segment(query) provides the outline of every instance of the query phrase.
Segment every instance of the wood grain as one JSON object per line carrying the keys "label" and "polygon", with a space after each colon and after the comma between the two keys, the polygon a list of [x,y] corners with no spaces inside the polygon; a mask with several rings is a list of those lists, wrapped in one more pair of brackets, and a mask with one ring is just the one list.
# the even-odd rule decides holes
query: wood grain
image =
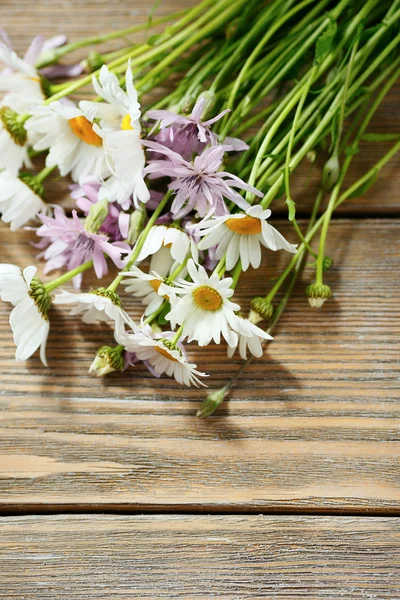
{"label": "wood grain", "polygon": [[[146,22],[154,5],[153,1],[143,3],[118,0],[111,2],[87,0],[37,0],[3,0],[0,4],[0,24],[9,34],[19,52],[24,52],[35,34],[41,33],[47,37],[63,32],[73,41],[85,37],[115,30]],[[355,199],[341,206],[338,210],[339,215],[351,215],[366,216],[400,214],[398,191],[400,183],[400,157],[395,157],[380,174],[380,183],[361,199]],[[306,160],[293,177],[292,194],[300,213],[309,213],[320,181],[323,164],[327,157],[322,154],[310,174],[310,165]],[[371,132],[393,132],[400,131],[400,81],[384,101],[371,124]],[[354,164],[349,175],[348,182],[352,183],[372,167],[389,148],[389,144],[364,143],[361,151],[354,160]],[[53,203],[61,203],[69,209],[75,205],[68,196],[68,179],[55,178],[46,182],[47,200]],[[196,0],[163,0],[154,12],[155,18],[196,4]],[[275,210],[285,214],[287,210],[283,202],[278,202]],[[85,56],[85,52],[81,50],[70,56],[75,61]],[[148,33],[144,32],[130,38],[141,42]],[[118,42],[112,42],[106,47],[111,50],[118,46]]]}
{"label": "wood grain", "polygon": [[[97,347],[113,340],[108,327],[84,327],[64,311],[52,311],[48,352],[50,368],[46,370],[36,357],[25,364],[14,363],[12,337],[7,324],[9,309],[3,303],[0,315],[1,346],[0,447],[0,505],[2,512],[79,509],[164,510],[182,509],[219,511],[272,510],[392,512],[400,510],[399,367],[400,332],[399,293],[399,222],[395,220],[334,221],[327,250],[336,263],[326,277],[336,296],[317,313],[308,307],[303,291],[313,274],[308,268],[264,358],[253,363],[238,382],[229,401],[214,418],[203,423],[193,416],[205,391],[183,389],[168,377],[157,381],[141,366],[101,381],[86,374]],[[190,352],[191,358],[210,373],[210,386],[219,387],[239,368],[240,360],[228,361],[224,345]],[[259,273],[247,272],[237,298],[246,309],[252,296],[265,292],[271,278],[287,258],[283,253],[269,253],[267,262]],[[3,227],[3,260],[25,265],[30,264],[34,249]],[[126,298],[130,313],[140,315],[140,306]],[[291,239],[290,231],[279,221],[276,225]]]}
{"label": "wood grain", "polygon": [[380,600],[400,597],[400,520],[387,518],[353,518],[237,516],[77,516],[4,518],[0,522],[0,599],[61,600],[147,598],[152,599],[165,598],[246,600],[311,598],[315,600],[362,599]]}

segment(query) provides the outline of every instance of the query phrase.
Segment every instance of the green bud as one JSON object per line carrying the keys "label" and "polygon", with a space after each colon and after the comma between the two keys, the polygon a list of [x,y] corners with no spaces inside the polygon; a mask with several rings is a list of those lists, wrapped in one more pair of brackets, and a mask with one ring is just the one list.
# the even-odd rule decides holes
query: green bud
{"label": "green bud", "polygon": [[269,319],[272,315],[274,310],[272,304],[263,297],[254,297],[252,300],[250,305],[251,309],[249,316],[249,319],[252,323],[256,324],[265,319]]}
{"label": "green bud", "polygon": [[27,141],[27,133],[24,124],[26,120],[26,115],[21,115],[10,108],[4,105],[0,110],[0,119],[4,127],[8,132],[13,139],[16,144],[20,146],[24,146]]}
{"label": "green bud", "polygon": [[101,54],[97,52],[93,51],[89,53],[87,58],[85,62],[90,71],[93,72],[99,70],[103,65],[106,62]]}
{"label": "green bud", "polygon": [[338,156],[334,153],[325,164],[323,169],[322,180],[322,185],[324,190],[328,192],[332,190],[339,178],[340,172],[340,166]]}
{"label": "green bud", "polygon": [[121,344],[115,347],[107,346],[103,346],[98,350],[94,359],[89,369],[89,373],[95,372],[98,377],[101,377],[111,372],[118,371],[123,371],[125,367],[124,354],[124,348]]}
{"label": "green bud", "polygon": [[30,286],[29,296],[33,299],[39,311],[46,320],[48,320],[48,312],[50,308],[52,302],[51,297],[41,280],[37,277],[33,277]]}
{"label": "green bud", "polygon": [[222,388],[214,391],[209,394],[198,411],[196,416],[200,418],[205,418],[213,414],[218,407],[223,401],[228,389],[225,387]]}
{"label": "green bud", "polygon": [[90,233],[97,233],[106,218],[108,214],[108,199],[103,199],[94,204],[90,208],[89,213],[85,220],[84,225],[85,229]]}
{"label": "green bud", "polygon": [[135,244],[142,230],[145,221],[147,216],[146,212],[143,208],[139,208],[134,211],[130,216],[129,227],[127,241],[131,245]]}
{"label": "green bud", "polygon": [[334,262],[332,258],[331,257],[325,256],[323,260],[323,271],[327,271],[333,266]]}
{"label": "green bud", "polygon": [[27,173],[19,175],[19,179],[24,183],[38,196],[43,199],[44,195],[44,188],[40,181],[34,176],[28,173]]}
{"label": "green bud", "polygon": [[203,118],[210,111],[214,108],[216,100],[216,96],[215,93],[209,90],[207,90],[201,93],[199,98],[201,98],[205,100],[203,115],[202,114]]}
{"label": "green bud", "polygon": [[308,299],[310,306],[314,308],[321,308],[322,306],[332,295],[331,289],[328,285],[322,284],[313,283],[307,287],[305,293]]}

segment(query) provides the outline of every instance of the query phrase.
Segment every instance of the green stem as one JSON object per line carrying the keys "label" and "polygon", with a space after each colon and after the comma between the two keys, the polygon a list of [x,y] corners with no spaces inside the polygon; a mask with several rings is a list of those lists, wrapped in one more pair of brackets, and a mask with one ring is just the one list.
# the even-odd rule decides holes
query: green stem
{"label": "green stem", "polygon": [[179,340],[182,335],[184,327],[182,324],[177,331],[174,337],[172,338],[171,343],[172,346],[176,346]]}
{"label": "green stem", "polygon": [[75,276],[80,274],[89,269],[93,266],[93,261],[91,260],[73,269],[53,280],[44,284],[45,289],[49,293],[58,287],[69,281],[75,277]]}
{"label": "green stem", "polygon": [[36,180],[40,183],[42,183],[56,168],[56,166],[52,166],[50,167],[46,167],[38,173],[35,177]]}

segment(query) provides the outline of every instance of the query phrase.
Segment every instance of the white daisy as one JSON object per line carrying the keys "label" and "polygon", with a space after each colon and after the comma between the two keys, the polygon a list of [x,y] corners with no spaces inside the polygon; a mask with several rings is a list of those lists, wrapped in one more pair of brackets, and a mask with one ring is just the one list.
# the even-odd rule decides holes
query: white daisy
{"label": "white daisy", "polygon": [[126,286],[125,291],[132,294],[134,297],[141,298],[142,303],[146,306],[145,317],[151,314],[161,306],[165,299],[169,300],[169,296],[162,296],[157,293],[164,279],[154,271],[148,274],[145,273],[135,266],[132,266],[130,270],[123,273],[123,275],[128,278],[121,282]]}
{"label": "white daisy", "polygon": [[18,178],[6,171],[0,172],[0,210],[2,222],[11,223],[10,228],[13,232],[40,213],[48,214],[49,208],[39,195],[40,191],[40,186],[34,177]]}
{"label": "white daisy", "polygon": [[[188,270],[192,283],[181,279],[177,282],[176,287],[171,287],[165,284],[160,285],[159,294],[171,295],[172,310],[166,315],[166,319],[170,321],[173,329],[178,324],[183,326],[183,337],[188,337],[188,341],[197,340],[200,346],[208,345],[213,339],[218,345],[221,340],[221,333],[229,346],[236,346],[238,338],[235,329],[237,322],[235,311],[241,309],[239,305],[230,301],[234,291],[231,287],[232,278],[219,279],[218,275],[213,273],[210,277],[202,266],[197,267],[191,258],[188,262]],[[183,296],[177,300],[175,294]]]}
{"label": "white daisy", "polygon": [[238,333],[238,342],[236,347],[228,347],[227,353],[230,359],[238,348],[240,356],[243,360],[247,360],[247,348],[253,356],[260,358],[263,354],[262,342],[265,340],[272,340],[273,338],[266,332],[254,324],[248,319],[246,319],[236,314],[236,321],[235,328]]}
{"label": "white daisy", "polygon": [[26,267],[23,271],[17,266],[10,264],[0,264],[0,297],[3,301],[11,303],[14,307],[10,315],[10,323],[17,348],[16,353],[16,360],[25,361],[34,354],[40,346],[40,357],[44,365],[47,366],[45,351],[50,326],[47,314],[51,304],[51,300],[42,283],[35,276],[37,269],[33,266]]}
{"label": "white daisy", "polygon": [[81,315],[83,322],[88,323],[104,322],[114,321],[116,327],[121,327],[124,322],[132,326],[132,321],[123,308],[119,296],[114,292],[109,291],[105,288],[97,288],[99,289],[84,293],[75,294],[63,291],[55,296],[53,303],[57,305],[71,304],[74,305],[71,311],[71,315]]}
{"label": "white daisy", "polygon": [[71,104],[64,104],[57,101],[50,104],[32,107],[32,115],[27,121],[25,126],[34,144],[34,149],[38,151],[49,149],[46,161],[46,167],[57,166],[62,176],[66,176],[70,173],[74,181],[78,182],[90,174],[100,180],[110,175],[110,171],[107,162],[102,139],[94,130],[92,125],[79,108]]}
{"label": "white daisy", "polygon": [[128,352],[134,352],[139,360],[144,361],[146,365],[155,376],[159,377],[163,374],[173,377],[181,384],[188,386],[193,385],[197,387],[206,385],[199,378],[207,375],[197,370],[197,365],[193,363],[189,363],[184,349],[182,345],[173,346],[170,340],[174,337],[174,332],[164,332],[156,338],[149,325],[132,334],[126,333],[120,334],[117,338],[118,343],[122,344]]}
{"label": "white daisy", "polygon": [[297,246],[289,243],[267,220],[271,213],[270,209],[264,210],[260,204],[250,207],[246,212],[225,215],[208,219],[197,224],[195,228],[199,235],[206,236],[198,243],[198,247],[201,251],[217,245],[216,257],[219,261],[226,253],[226,267],[229,271],[234,268],[240,258],[243,271],[248,269],[250,264],[255,268],[259,268],[261,261],[261,245],[274,251],[282,249],[295,253]]}
{"label": "white daisy", "polygon": [[[26,108],[29,104],[36,102],[43,102],[45,96],[42,90],[40,74],[37,71],[34,66],[30,64],[25,60],[21,58],[3,42],[0,42],[0,63],[7,65],[8,69],[0,74],[0,93],[12,93],[16,100]],[[21,107],[22,112],[25,109]]]}
{"label": "white daisy", "polygon": [[129,63],[126,73],[126,92],[121,88],[117,76],[109,71],[106,65],[102,66],[98,80],[93,76],[93,85],[95,92],[106,102],[96,102],[80,101],[80,107],[89,121],[99,120],[93,127],[96,132],[103,140],[110,164],[115,175],[121,182],[122,190],[129,189],[129,195],[133,195],[134,203],[138,207],[140,202],[145,203],[149,200],[150,195],[143,177],[143,170],[145,166],[145,155],[141,140],[141,126],[139,121],[141,114],[137,91],[134,86],[131,68]]}

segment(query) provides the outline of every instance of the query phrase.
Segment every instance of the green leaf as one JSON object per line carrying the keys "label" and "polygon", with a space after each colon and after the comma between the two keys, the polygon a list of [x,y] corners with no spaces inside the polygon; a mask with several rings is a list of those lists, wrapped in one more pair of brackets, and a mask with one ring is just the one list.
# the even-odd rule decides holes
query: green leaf
{"label": "green leaf", "polygon": [[171,308],[171,306],[169,302],[165,302],[165,303],[161,311],[157,317],[157,323],[161,326],[165,325],[169,322],[164,317],[170,312]]}
{"label": "green leaf", "polygon": [[364,141],[375,142],[381,142],[397,140],[400,138],[400,134],[398,133],[374,133],[370,132],[372,133],[367,133],[363,135],[361,139]]}
{"label": "green leaf", "polygon": [[335,21],[331,21],[325,30],[318,39],[316,44],[315,59],[318,65],[320,64],[330,52],[332,48],[334,39],[337,31],[337,25]]}
{"label": "green leaf", "polygon": [[289,221],[293,221],[294,217],[295,219],[296,209],[296,205],[294,201],[292,199],[288,198],[287,198],[285,202],[286,203],[288,207],[288,211],[289,215],[288,214]]}
{"label": "green leaf", "polygon": [[377,179],[378,175],[378,171],[374,171],[371,175],[365,182],[358,187],[356,189],[349,197],[350,198],[355,198],[364,195],[375,183]]}

